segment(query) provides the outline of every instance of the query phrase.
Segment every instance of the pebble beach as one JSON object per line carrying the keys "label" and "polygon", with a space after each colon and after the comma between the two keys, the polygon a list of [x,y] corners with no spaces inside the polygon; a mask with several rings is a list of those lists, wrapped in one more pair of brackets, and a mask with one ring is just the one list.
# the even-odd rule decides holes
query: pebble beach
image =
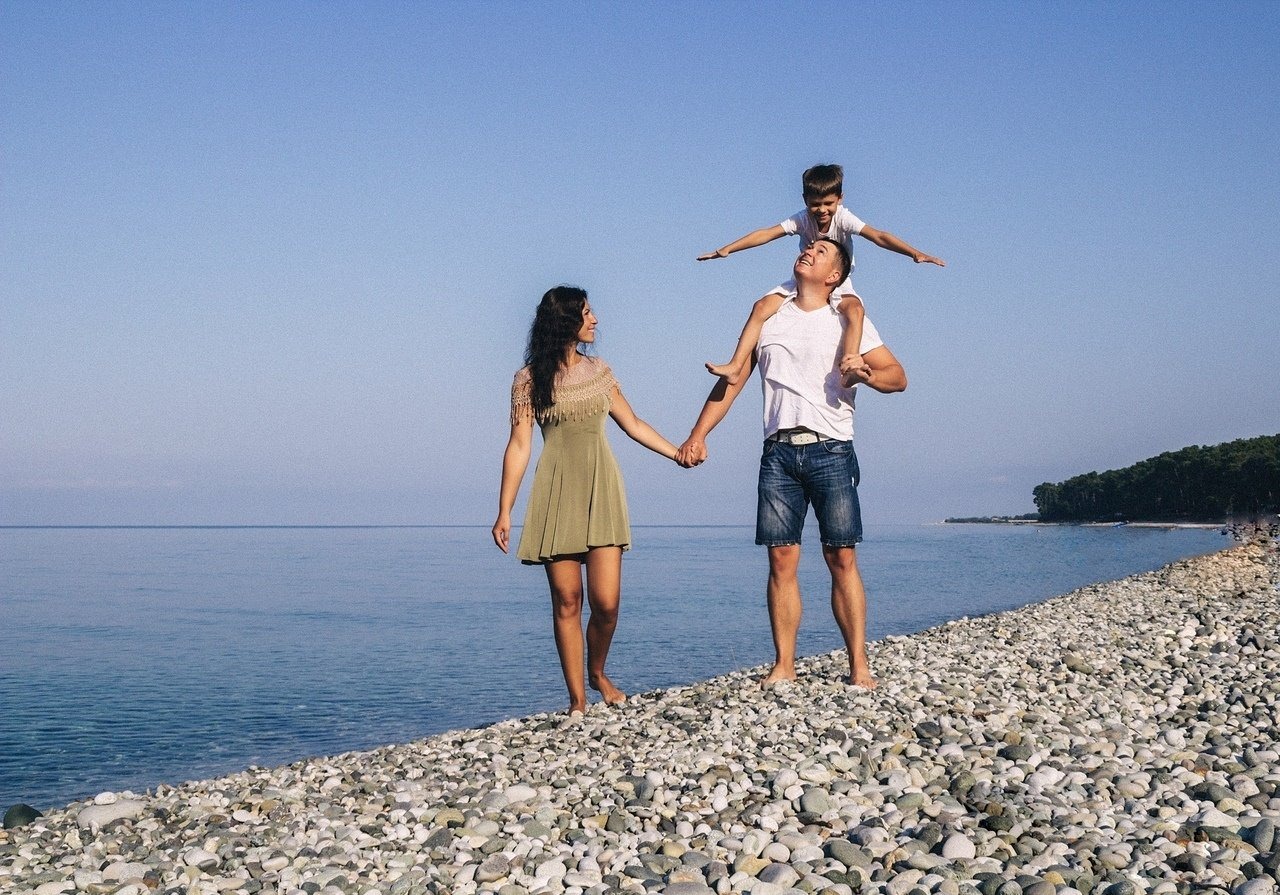
{"label": "pebble beach", "polygon": [[[260,893],[267,895],[656,893],[1046,895],[1220,892],[1249,895],[1277,892],[1280,875],[1280,564],[1273,539],[1265,539],[1000,614],[966,619],[869,645],[880,687],[869,692],[846,686],[843,652],[805,659],[797,683],[763,690],[754,682],[762,669],[747,669],[687,687],[633,696],[624,707],[593,706],[584,718],[538,715],[369,751],[312,759],[143,793],[106,793],[29,820],[12,811],[0,836],[0,891],[105,895]],[[810,593],[806,611],[826,613],[825,601]]]}

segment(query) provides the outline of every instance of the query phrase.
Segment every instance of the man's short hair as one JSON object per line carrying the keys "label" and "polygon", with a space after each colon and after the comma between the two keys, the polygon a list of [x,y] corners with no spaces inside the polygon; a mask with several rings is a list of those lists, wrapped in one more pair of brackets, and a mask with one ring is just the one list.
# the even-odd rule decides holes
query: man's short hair
{"label": "man's short hair", "polygon": [[843,170],[841,166],[836,164],[820,164],[809,168],[802,175],[803,194],[805,198],[816,198],[832,194],[843,195]]}
{"label": "man's short hair", "polygon": [[848,277],[852,268],[852,259],[849,251],[840,241],[824,236],[820,236],[814,241],[828,243],[835,247],[838,253],[841,275],[836,285],[843,283]]}

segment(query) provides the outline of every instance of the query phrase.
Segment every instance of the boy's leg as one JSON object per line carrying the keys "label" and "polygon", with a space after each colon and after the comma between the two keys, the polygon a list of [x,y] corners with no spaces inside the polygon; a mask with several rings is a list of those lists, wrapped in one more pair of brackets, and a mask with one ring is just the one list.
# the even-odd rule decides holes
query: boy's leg
{"label": "boy's leg", "polygon": [[859,296],[855,293],[846,293],[841,296],[839,311],[846,323],[840,351],[840,369],[844,375],[844,385],[847,387],[854,384],[850,374],[864,366],[860,349],[864,325],[865,309]]}
{"label": "boy's leg", "polygon": [[781,308],[784,297],[781,293],[772,292],[757,300],[743,329],[733,356],[729,362],[722,364],[705,363],[706,368],[714,375],[722,377],[731,385],[736,385],[747,367],[758,343],[763,324]]}

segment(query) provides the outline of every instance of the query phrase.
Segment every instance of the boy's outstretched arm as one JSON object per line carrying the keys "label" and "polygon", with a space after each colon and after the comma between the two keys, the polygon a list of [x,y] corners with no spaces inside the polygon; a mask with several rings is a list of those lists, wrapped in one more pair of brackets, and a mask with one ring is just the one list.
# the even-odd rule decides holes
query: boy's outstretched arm
{"label": "boy's outstretched arm", "polygon": [[895,235],[887,231],[880,230],[865,224],[859,235],[881,247],[909,257],[917,263],[930,263],[945,267],[945,262],[941,259],[919,251]]}
{"label": "boy's outstretched arm", "polygon": [[712,252],[698,256],[697,260],[702,261],[725,257],[735,252],[742,250],[760,246],[786,235],[781,225],[775,225],[771,227],[758,229]]}

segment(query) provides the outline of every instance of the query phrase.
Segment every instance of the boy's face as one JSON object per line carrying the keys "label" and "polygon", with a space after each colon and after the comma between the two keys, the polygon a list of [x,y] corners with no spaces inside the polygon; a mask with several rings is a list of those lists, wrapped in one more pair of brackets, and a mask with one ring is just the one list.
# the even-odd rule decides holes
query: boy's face
{"label": "boy's face", "polygon": [[833,219],[836,210],[840,204],[843,195],[837,193],[830,193],[820,196],[806,195],[804,199],[807,210],[819,230],[825,232],[829,227]]}

